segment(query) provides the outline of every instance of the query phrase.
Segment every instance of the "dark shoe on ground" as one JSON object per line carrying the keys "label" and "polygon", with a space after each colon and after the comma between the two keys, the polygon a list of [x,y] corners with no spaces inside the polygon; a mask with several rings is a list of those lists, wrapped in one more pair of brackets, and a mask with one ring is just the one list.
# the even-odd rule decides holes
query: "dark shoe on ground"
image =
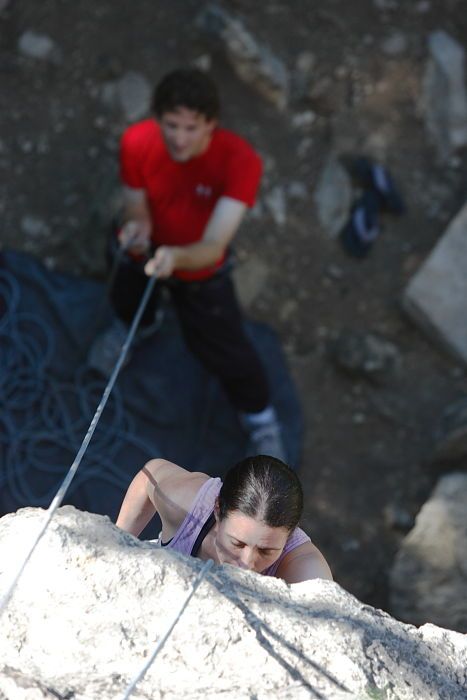
{"label": "dark shoe on ground", "polygon": [[379,204],[378,195],[372,190],[368,190],[356,201],[352,208],[350,217],[340,235],[340,239],[344,248],[348,254],[354,257],[363,258],[368,254],[373,244],[380,232],[380,228],[378,219],[379,209]]}
{"label": "dark shoe on ground", "polygon": [[406,207],[401,195],[397,188],[391,175],[388,169],[379,164],[371,162],[368,158],[361,157],[354,160],[350,166],[352,173],[361,183],[363,187],[373,189],[379,195],[381,209],[397,215],[401,215],[406,211]]}

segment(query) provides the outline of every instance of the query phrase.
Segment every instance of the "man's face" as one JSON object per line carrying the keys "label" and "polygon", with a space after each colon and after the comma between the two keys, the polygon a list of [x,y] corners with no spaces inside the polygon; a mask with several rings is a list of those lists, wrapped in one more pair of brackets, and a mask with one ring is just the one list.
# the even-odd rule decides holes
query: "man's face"
{"label": "man's face", "polygon": [[228,512],[228,515],[220,522],[216,511],[216,524],[214,544],[220,563],[227,563],[245,569],[251,570],[260,573],[273,564],[279,557],[287,541],[289,534],[287,529],[280,527],[271,527],[238,511]]}
{"label": "man's face", "polygon": [[181,107],[172,112],[166,112],[160,117],[159,122],[166,147],[172,159],[178,162],[185,162],[203,153],[209,145],[213,131],[217,123],[215,119],[209,120],[202,114],[184,107]]}

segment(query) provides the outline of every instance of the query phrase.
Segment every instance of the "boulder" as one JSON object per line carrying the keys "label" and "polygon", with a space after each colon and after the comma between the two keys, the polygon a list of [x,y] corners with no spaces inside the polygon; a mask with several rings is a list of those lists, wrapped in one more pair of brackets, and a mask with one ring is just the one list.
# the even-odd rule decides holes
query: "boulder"
{"label": "boulder", "polygon": [[402,300],[403,307],[416,323],[436,341],[444,346],[458,359],[467,363],[467,283],[467,202],[451,223],[427,259],[410,281]]}
{"label": "boulder", "polygon": [[458,150],[467,144],[467,95],[465,81],[465,52],[462,46],[444,31],[435,31],[430,34],[428,42],[430,56],[425,73],[424,84],[423,104],[427,128],[433,139],[441,158],[445,160]]}
{"label": "boulder", "polygon": [[401,363],[401,356],[397,347],[387,339],[375,334],[357,331],[343,330],[329,342],[329,349],[332,359],[339,368],[351,375],[375,381],[383,381],[392,377]]}
{"label": "boulder", "polygon": [[325,231],[332,237],[336,237],[344,226],[349,215],[353,194],[351,180],[346,170],[341,164],[336,156],[332,154],[325,165],[319,179],[313,195],[319,221]]}
{"label": "boulder", "polygon": [[208,5],[198,16],[196,22],[200,28],[222,42],[227,57],[238,76],[254,88],[264,97],[273,103],[279,110],[283,110],[288,104],[290,79],[288,70],[282,60],[272,52],[270,48],[260,43],[248,29],[240,18],[229,13],[217,4],[213,3]]}
{"label": "boulder", "polygon": [[453,473],[441,478],[433,493],[416,518],[416,525],[406,537],[396,557],[390,576],[390,608],[393,614],[404,621],[419,625],[429,622],[465,633],[467,632],[467,474]]}
{"label": "boulder", "polygon": [[[282,581],[227,566],[215,566],[206,576],[154,661],[131,695],[139,700],[224,698],[228,700],[304,699],[312,697],[331,700],[383,697],[402,700],[461,700],[466,690],[467,640],[464,636],[428,625],[418,630],[359,602],[335,583],[317,580],[289,586]],[[106,517],[85,513],[68,506],[59,509],[27,565],[1,619],[0,654],[0,697],[90,700],[114,700],[123,696],[130,681],[136,678],[179,611],[204,563],[138,540],[116,528]],[[43,510],[28,508],[0,519],[0,595],[13,575],[44,520]]]}

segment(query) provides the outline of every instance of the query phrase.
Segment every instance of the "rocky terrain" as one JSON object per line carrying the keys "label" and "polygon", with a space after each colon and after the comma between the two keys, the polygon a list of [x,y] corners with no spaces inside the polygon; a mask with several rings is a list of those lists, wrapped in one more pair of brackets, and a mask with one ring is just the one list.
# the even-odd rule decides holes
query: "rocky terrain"
{"label": "rocky terrain", "polygon": [[[444,30],[462,46],[467,44],[467,14],[462,0],[375,0],[277,1],[261,4],[238,0],[210,5],[188,0],[71,2],[67,0],[0,1],[0,61],[2,101],[0,143],[2,245],[33,253],[52,268],[101,278],[105,276],[104,246],[106,226],[115,204],[118,138],[126,124],[145,115],[151,87],[165,71],[180,65],[195,64],[210,72],[221,87],[224,124],[246,136],[262,154],[266,166],[260,201],[243,227],[237,242],[238,276],[247,313],[272,325],[279,333],[303,404],[306,430],[301,471],[306,497],[306,516],[303,524],[329,559],[337,581],[363,601],[386,608],[388,573],[402,538],[436,481],[431,461],[444,408],[467,393],[466,367],[426,338],[400,309],[403,290],[465,201],[466,151],[448,144],[441,148],[428,124],[423,100],[431,33]],[[346,256],[335,235],[359,188],[338,172],[328,228],[320,214],[319,184],[327,164],[364,153],[389,167],[407,202],[407,213],[401,217],[384,216],[382,231],[366,260]]]}

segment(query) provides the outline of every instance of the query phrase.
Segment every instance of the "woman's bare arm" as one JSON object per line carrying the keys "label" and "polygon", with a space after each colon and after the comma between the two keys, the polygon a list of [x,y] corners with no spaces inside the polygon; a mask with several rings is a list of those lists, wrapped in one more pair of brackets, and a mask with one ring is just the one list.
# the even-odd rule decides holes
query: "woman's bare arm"
{"label": "woman's bare arm", "polygon": [[157,512],[161,519],[164,536],[170,536],[179,526],[185,517],[187,510],[202,482],[209,478],[206,474],[192,473],[166,460],[160,459],[152,459],[136,475],[132,481],[124,498],[116,523],[120,528],[138,536]]}

